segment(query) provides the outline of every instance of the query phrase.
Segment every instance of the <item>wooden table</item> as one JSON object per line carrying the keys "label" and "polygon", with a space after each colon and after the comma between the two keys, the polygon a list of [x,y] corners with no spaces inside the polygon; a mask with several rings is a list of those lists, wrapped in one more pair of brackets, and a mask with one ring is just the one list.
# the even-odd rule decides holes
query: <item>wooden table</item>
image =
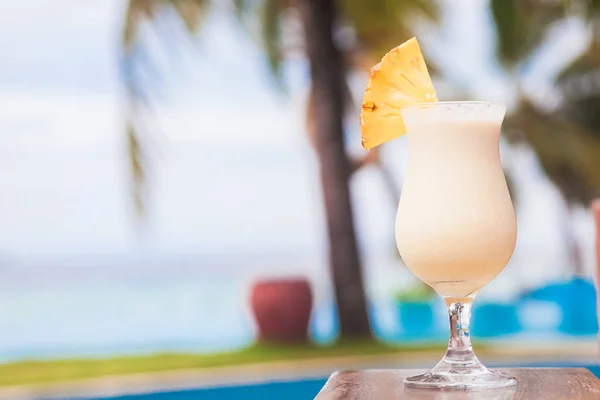
{"label": "wooden table", "polygon": [[403,384],[403,378],[426,372],[422,370],[372,370],[338,371],[331,376],[316,398],[318,400],[385,400],[389,399],[398,400],[404,399],[409,400],[476,400],[480,399],[493,400],[510,400],[514,399],[525,400],[573,400],[578,399],[585,400],[600,399],[600,381],[589,370],[581,368],[531,368],[525,369],[499,369],[517,378],[518,384],[510,388],[473,391],[420,389],[405,388]]}

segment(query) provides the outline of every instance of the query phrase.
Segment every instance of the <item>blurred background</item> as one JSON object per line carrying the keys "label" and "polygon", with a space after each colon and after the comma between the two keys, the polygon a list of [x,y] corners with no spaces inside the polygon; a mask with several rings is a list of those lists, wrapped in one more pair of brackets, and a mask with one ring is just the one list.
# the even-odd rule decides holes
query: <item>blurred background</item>
{"label": "blurred background", "polygon": [[[407,143],[403,137],[368,153],[361,149],[358,116],[369,69],[391,48],[417,35],[440,99],[504,101],[508,108],[500,151],[518,217],[519,241],[508,267],[477,297],[471,328],[487,364],[588,365],[596,364],[596,227],[589,204],[600,191],[600,3],[595,0],[355,0],[333,1],[301,0],[65,0],[0,1],[0,187],[0,384],[36,399],[49,382],[59,382],[57,399],[77,392],[70,381],[107,375],[115,377],[109,395],[202,386],[204,396],[314,396],[330,372],[337,368],[379,366],[429,367],[442,355],[448,331],[443,302],[409,272],[398,255],[393,234],[395,213],[406,165]],[[153,372],[140,388],[118,375]],[[105,386],[90,383],[84,390],[86,398],[98,397]],[[189,371],[186,376],[164,381],[165,371]]]}

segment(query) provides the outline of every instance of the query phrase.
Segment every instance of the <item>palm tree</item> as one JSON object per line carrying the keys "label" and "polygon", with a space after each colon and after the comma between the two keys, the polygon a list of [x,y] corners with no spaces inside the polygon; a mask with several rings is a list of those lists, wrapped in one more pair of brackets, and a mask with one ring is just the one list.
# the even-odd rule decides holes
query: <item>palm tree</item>
{"label": "palm tree", "polygon": [[[592,22],[598,19],[598,0],[586,1],[559,0],[552,2],[537,0],[491,0],[490,4],[496,27],[498,61],[517,84],[517,108],[506,120],[507,133],[518,131],[518,135],[507,135],[510,141],[525,139],[534,150],[547,176],[559,189],[571,212],[574,205],[585,205],[600,192],[600,125],[597,119],[597,102],[600,97],[600,86],[596,79],[596,86],[590,84],[590,74],[600,70],[599,46],[595,35],[586,53],[571,65],[567,65],[555,82],[562,96],[561,104],[550,109],[539,107],[535,100],[529,98],[522,89],[522,77],[518,71],[529,62],[544,42],[553,23],[575,15]],[[574,271],[577,275],[582,273],[580,248],[568,221],[563,224],[566,243],[569,245]],[[573,87],[585,87],[591,96],[574,96]]]}
{"label": "palm tree", "polygon": [[[417,13],[433,19],[436,10],[428,0],[405,0],[370,2],[361,0],[326,1],[320,0],[234,0],[235,11],[240,21],[263,48],[275,78],[280,79],[280,67],[287,50],[281,33],[285,12],[293,9],[298,12],[303,29],[300,51],[306,55],[310,64],[311,82],[307,108],[307,133],[319,159],[320,175],[326,214],[326,223],[329,241],[329,261],[334,287],[342,337],[371,337],[362,273],[350,195],[351,174],[369,163],[379,167],[390,186],[390,192],[396,197],[398,192],[379,158],[379,151],[375,150],[358,159],[351,158],[346,150],[343,124],[345,115],[352,106],[347,81],[348,72],[373,65],[389,48],[411,37],[411,17]],[[127,89],[129,108],[126,122],[134,201],[139,215],[143,216],[144,208],[146,158],[142,146],[147,130],[144,124],[143,109],[147,106],[150,95],[147,88],[140,84],[140,67],[149,65],[140,40],[141,27],[143,22],[157,23],[159,12],[166,10],[174,11],[190,34],[197,31],[209,5],[209,0],[129,0],[123,31],[123,80]],[[352,36],[343,47],[337,37],[345,29]],[[260,21],[258,34],[252,30],[249,20],[257,17]]]}

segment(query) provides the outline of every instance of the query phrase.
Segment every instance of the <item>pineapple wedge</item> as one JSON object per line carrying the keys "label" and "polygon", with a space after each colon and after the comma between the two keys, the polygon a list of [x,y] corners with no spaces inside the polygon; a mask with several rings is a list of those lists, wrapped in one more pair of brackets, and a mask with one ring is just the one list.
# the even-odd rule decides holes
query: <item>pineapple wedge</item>
{"label": "pineapple wedge", "polygon": [[422,54],[416,38],[413,38],[388,52],[377,65],[371,69],[369,81],[365,92],[360,116],[361,138],[362,144],[365,149],[370,149],[383,143],[399,137],[405,133],[405,128],[401,116],[400,110],[409,105],[425,102],[437,102],[437,97]]}

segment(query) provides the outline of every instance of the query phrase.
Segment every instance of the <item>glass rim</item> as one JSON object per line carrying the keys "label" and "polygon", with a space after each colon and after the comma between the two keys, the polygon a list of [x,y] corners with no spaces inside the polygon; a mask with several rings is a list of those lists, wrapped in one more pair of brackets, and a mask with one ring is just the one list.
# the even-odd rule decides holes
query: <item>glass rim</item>
{"label": "glass rim", "polygon": [[506,106],[504,102],[496,101],[474,101],[469,100],[465,101],[448,101],[426,102],[421,102],[408,105],[402,108],[403,110],[407,109],[420,108],[433,108],[443,106],[449,106],[458,105],[456,106],[465,105],[471,105],[475,106],[480,105],[486,105],[492,107],[500,107],[506,109]]}
{"label": "glass rim", "polygon": [[504,103],[500,102],[474,101],[449,101],[445,102],[428,102],[412,104],[399,110],[405,123],[418,124],[439,122],[462,121],[502,121],[505,116],[507,109]]}

